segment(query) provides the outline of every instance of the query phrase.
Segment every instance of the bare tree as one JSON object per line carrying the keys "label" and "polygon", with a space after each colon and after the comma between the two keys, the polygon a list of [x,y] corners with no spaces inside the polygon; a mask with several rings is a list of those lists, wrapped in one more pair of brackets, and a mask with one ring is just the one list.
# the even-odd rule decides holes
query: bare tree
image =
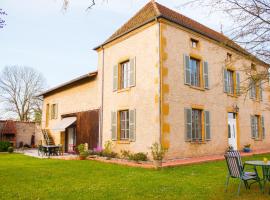
{"label": "bare tree", "polygon": [[18,117],[20,121],[27,121],[34,120],[36,114],[41,112],[42,100],[37,96],[42,92],[45,87],[45,80],[41,74],[33,69],[29,67],[9,66],[10,67],[5,67],[2,71],[0,75],[0,100],[4,106],[5,113],[10,113],[14,114]]}
{"label": "bare tree", "polygon": [[[69,4],[71,0],[63,0],[63,9],[66,10],[67,9]],[[88,10],[92,8],[92,7],[96,5],[96,1],[94,0],[90,0],[89,6],[88,6],[86,10]]]}
{"label": "bare tree", "polygon": [[0,25],[0,29],[4,27],[6,24],[5,25],[5,21],[4,18],[3,20],[1,16],[4,16],[8,14],[0,8]]}

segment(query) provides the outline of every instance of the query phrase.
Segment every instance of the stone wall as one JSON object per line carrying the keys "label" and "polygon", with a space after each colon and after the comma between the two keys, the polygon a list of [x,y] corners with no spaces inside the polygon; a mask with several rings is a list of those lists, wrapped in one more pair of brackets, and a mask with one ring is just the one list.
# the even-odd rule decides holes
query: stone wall
{"label": "stone wall", "polygon": [[[16,136],[16,146],[18,147],[20,142],[23,142],[23,144],[27,144],[30,145],[31,143],[31,139],[32,135],[35,135],[35,144],[37,145],[42,138],[42,135],[40,126],[38,124],[31,122],[15,122],[16,126],[17,133]],[[0,121],[0,132],[5,123],[5,121]]]}

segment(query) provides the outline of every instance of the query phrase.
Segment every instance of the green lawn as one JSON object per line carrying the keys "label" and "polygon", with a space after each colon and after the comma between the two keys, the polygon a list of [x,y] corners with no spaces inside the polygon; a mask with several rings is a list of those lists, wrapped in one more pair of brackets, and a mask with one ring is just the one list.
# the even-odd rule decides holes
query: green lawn
{"label": "green lawn", "polygon": [[[0,199],[24,199],[28,200],[33,199],[37,200],[48,199],[70,199],[74,200],[80,199],[270,199],[267,194],[261,194],[256,184],[249,192],[242,188],[240,196],[237,198],[236,193],[238,182],[232,181],[227,193],[224,192],[224,186],[227,170],[224,161],[202,164],[163,169],[158,171],[154,170],[135,168],[111,164],[107,164],[94,161],[70,161],[46,159],[38,159],[16,154],[0,154]],[[257,156],[245,158],[249,160],[260,159],[265,156]]]}

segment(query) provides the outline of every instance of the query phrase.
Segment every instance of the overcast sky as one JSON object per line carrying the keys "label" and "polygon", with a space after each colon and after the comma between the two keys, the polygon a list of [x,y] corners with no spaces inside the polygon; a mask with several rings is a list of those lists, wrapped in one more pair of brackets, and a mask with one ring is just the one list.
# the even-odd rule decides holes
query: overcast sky
{"label": "overcast sky", "polygon": [[[62,6],[62,0],[0,0],[0,7],[9,14],[5,18],[7,25],[2,29],[0,29],[0,70],[9,65],[20,65],[33,67],[42,73],[46,79],[49,87],[54,86],[86,73],[97,69],[97,53],[91,49],[103,42],[118,28],[130,18],[143,6],[149,1],[147,0],[97,0],[97,5],[87,12],[86,9],[89,4],[90,0],[70,0],[70,4],[68,10],[63,13]],[[201,7],[193,8],[181,6],[183,2],[187,2],[189,0],[159,0],[158,2],[183,14],[219,32],[221,23],[225,30],[229,25],[228,20],[220,14],[213,14],[209,15],[206,9]]]}

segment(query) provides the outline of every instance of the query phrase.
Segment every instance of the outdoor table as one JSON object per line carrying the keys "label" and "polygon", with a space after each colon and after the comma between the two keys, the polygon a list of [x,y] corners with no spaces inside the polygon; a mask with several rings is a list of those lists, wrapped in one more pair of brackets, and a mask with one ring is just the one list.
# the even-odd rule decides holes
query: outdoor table
{"label": "outdoor table", "polygon": [[[263,179],[262,177],[263,185],[263,193],[265,190],[265,186],[267,181],[269,181],[270,183],[270,161],[266,162],[262,161],[247,161],[246,160],[245,165],[251,165],[255,167],[255,168],[260,167],[262,167]],[[270,190],[269,193],[270,195]]]}
{"label": "outdoor table", "polygon": [[58,155],[56,150],[59,148],[60,148],[60,146],[54,145],[44,145],[43,147],[47,149],[49,159],[50,157],[54,152],[57,156]]}

